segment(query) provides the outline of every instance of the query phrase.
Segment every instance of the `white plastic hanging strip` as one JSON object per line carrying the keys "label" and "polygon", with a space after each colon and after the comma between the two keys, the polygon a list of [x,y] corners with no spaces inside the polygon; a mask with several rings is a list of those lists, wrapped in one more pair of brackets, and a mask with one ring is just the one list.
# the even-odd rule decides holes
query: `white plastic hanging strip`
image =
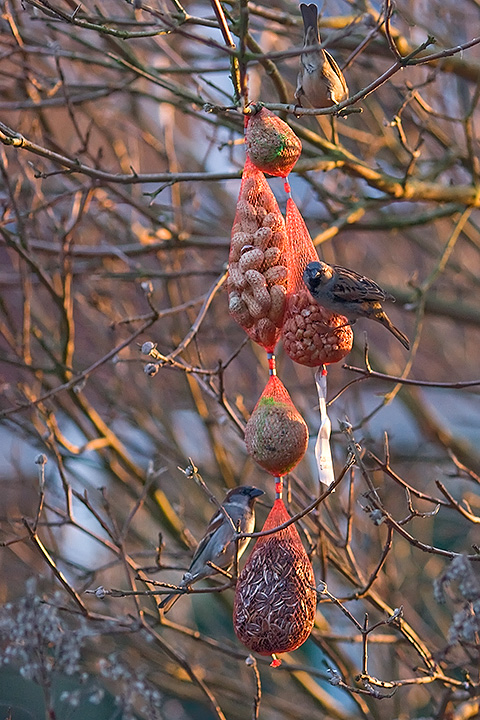
{"label": "white plastic hanging strip", "polygon": [[326,405],[327,385],[327,371],[325,366],[320,366],[315,373],[315,378],[318,395],[320,415],[320,425],[315,448],[315,454],[320,482],[330,486],[334,481],[334,475],[333,464],[330,445],[331,423],[327,413]]}

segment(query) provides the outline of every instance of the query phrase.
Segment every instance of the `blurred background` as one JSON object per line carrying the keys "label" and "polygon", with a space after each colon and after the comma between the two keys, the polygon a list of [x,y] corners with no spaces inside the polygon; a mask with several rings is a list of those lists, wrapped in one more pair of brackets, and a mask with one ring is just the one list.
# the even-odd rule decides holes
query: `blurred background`
{"label": "blurred background", "polygon": [[[217,499],[237,484],[255,484],[267,492],[256,507],[259,530],[274,499],[274,482],[246,454],[242,430],[268,378],[266,356],[229,317],[225,283],[230,238],[244,157],[242,113],[235,106],[231,59],[213,2],[151,2],[6,0],[0,22],[0,421],[0,719],[165,718],[172,720],[255,717],[256,678],[231,627],[233,591],[185,596],[163,620],[146,579],[178,583],[214,509],[205,493],[183,471],[191,458]],[[372,371],[392,377],[369,377],[336,364],[328,370],[332,447],[337,475],[349,458],[349,439],[338,425],[348,417],[360,459],[333,494],[298,525],[319,582],[323,580],[334,599],[321,594],[313,636],[275,670],[266,658],[256,658],[262,689],[260,718],[453,718],[478,718],[480,605],[479,552],[480,415],[478,346],[480,338],[479,45],[470,43],[479,28],[480,8],[476,0],[418,2],[398,0],[386,25],[390,4],[328,0],[321,8],[320,33],[345,74],[351,96],[374,84],[347,117],[282,114],[303,142],[303,154],[290,177],[292,192],[322,259],[366,273],[398,299],[386,309],[393,322],[411,338],[410,354],[380,325],[358,321],[349,365],[365,371],[365,342]],[[248,100],[293,106],[303,25],[297,2],[274,0],[264,5],[239,1],[221,5],[248,76]],[[313,451],[320,418],[312,369],[293,364],[278,345],[277,371],[310,429],[309,452],[288,479],[286,501],[293,514],[321,494]],[[151,340],[163,358],[155,375],[147,375],[140,346]],[[398,60],[421,48],[411,64],[378,81]],[[287,201],[281,178],[269,181],[283,212]],[[389,519],[374,514],[370,487],[374,487]],[[395,378],[426,381],[423,386],[398,383]],[[404,617],[382,625],[402,606]]]}

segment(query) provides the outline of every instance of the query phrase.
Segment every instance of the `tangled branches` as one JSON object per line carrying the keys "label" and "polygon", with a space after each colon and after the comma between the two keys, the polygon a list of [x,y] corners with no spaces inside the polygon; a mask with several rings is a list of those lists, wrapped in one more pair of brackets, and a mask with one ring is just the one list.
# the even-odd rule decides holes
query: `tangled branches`
{"label": "tangled branches", "polygon": [[[431,3],[426,18],[414,2],[392,4],[321,18],[322,35],[348,77],[351,98],[321,112],[292,104],[302,40],[298,6],[208,2],[166,4],[8,0],[0,22],[2,56],[0,278],[0,402],[2,465],[0,642],[3,674],[6,663],[43,689],[47,717],[64,717],[67,705],[86,711],[98,703],[107,717],[193,718],[200,705],[215,718],[275,717],[472,718],[478,713],[480,456],[477,445],[479,222],[478,71],[478,6]],[[252,99],[284,113],[305,148],[290,181],[315,242],[326,261],[365,271],[398,299],[391,316],[413,340],[409,359],[375,327],[369,327],[369,353],[359,328],[348,366],[329,369],[329,411],[334,427],[335,487],[318,487],[312,447],[287,483],[287,505],[314,565],[318,599],[315,629],[306,644],[274,671],[263,658],[247,656],[230,629],[233,577],[219,577],[184,594],[171,618],[158,612],[159,599],[177,585],[211,511],[209,499],[240,483],[260,485],[268,491],[257,528],[274,498],[267,480],[246,456],[242,430],[266,380],[266,361],[228,318],[224,286],[230,234],[243,161],[243,106]],[[282,379],[313,435],[318,425],[311,370],[295,366],[278,351]],[[190,455],[201,470],[205,486],[177,470]],[[280,180],[270,182],[282,203]],[[455,24],[444,19],[455,9]]]}

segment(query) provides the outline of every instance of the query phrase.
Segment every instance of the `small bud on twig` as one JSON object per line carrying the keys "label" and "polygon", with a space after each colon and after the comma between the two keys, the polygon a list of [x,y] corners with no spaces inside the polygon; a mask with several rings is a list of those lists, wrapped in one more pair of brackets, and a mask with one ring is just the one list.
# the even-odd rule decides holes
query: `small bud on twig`
{"label": "small bud on twig", "polygon": [[396,608],[395,608],[392,614],[388,617],[387,622],[388,623],[394,622],[394,621],[403,617],[403,605]]}
{"label": "small bud on twig", "polygon": [[341,676],[336,669],[329,667],[328,666],[327,671],[327,672],[329,676],[329,683],[333,686],[338,686],[342,680]]}
{"label": "small bud on twig", "polygon": [[375,509],[370,513],[370,517],[374,524],[377,526],[381,525],[385,520],[385,518],[381,510],[379,509]]}
{"label": "small bud on twig", "polygon": [[111,594],[110,592],[106,590],[103,586],[99,586],[94,590],[86,590],[85,592],[88,594],[93,594],[99,599],[104,599],[107,595]]}
{"label": "small bud on twig", "polygon": [[152,283],[148,281],[145,281],[141,283],[141,287],[143,291],[144,291],[146,295],[150,295],[153,291],[153,287]]}
{"label": "small bud on twig", "polygon": [[152,342],[151,341],[147,341],[145,342],[144,342],[141,348],[141,353],[145,355],[150,355],[152,350],[155,349],[156,345]]}

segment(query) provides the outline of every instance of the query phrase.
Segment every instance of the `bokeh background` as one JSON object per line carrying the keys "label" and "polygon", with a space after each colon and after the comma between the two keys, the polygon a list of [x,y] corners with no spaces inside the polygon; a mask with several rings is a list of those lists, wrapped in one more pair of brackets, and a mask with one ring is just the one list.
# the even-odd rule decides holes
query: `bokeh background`
{"label": "bokeh background", "polygon": [[[236,110],[230,58],[212,2],[151,2],[6,0],[0,22],[0,379],[0,717],[21,720],[43,718],[166,718],[173,720],[255,717],[256,676],[231,628],[232,591],[184,597],[163,621],[146,579],[177,583],[213,510],[206,494],[183,472],[191,457],[209,488],[220,499],[235,484],[256,484],[267,492],[256,513],[259,529],[274,498],[273,481],[246,455],[242,430],[268,378],[266,356],[228,316],[224,276],[244,157],[242,113]],[[328,369],[332,446],[337,474],[349,458],[349,440],[338,424],[348,418],[360,459],[335,492],[298,525],[319,581],[326,581],[330,596],[321,594],[315,629],[305,645],[271,670],[268,658],[256,658],[262,690],[259,714],[265,720],[311,718],[478,718],[480,603],[479,558],[480,474],[479,329],[480,225],[479,144],[480,50],[472,41],[479,27],[480,7],[476,0],[414,2],[399,0],[386,26],[387,3],[325,2],[321,33],[345,73],[352,96],[376,81],[395,63],[430,40],[430,44],[354,105],[363,111],[336,119],[282,113],[303,142],[303,153],[290,178],[294,196],[322,258],[369,275],[397,298],[388,315],[411,338],[410,354],[380,325],[358,321],[348,365],[365,370],[365,342],[371,369],[390,378],[368,377],[338,364]],[[221,7],[248,74],[248,99],[276,105],[292,104],[303,34],[298,3],[276,0],[269,3],[224,2]],[[278,346],[278,373],[311,429],[308,454],[288,480],[288,507],[295,513],[321,494],[313,452],[320,417],[312,369],[294,365]],[[156,375],[148,377],[140,347],[153,341],[164,358]],[[98,588],[148,594],[121,596],[86,594]],[[286,200],[281,179],[270,182],[283,211]],[[385,512],[379,519],[372,504],[372,485]],[[407,385],[394,378],[425,381],[431,385]],[[384,624],[401,607],[404,615]]]}

